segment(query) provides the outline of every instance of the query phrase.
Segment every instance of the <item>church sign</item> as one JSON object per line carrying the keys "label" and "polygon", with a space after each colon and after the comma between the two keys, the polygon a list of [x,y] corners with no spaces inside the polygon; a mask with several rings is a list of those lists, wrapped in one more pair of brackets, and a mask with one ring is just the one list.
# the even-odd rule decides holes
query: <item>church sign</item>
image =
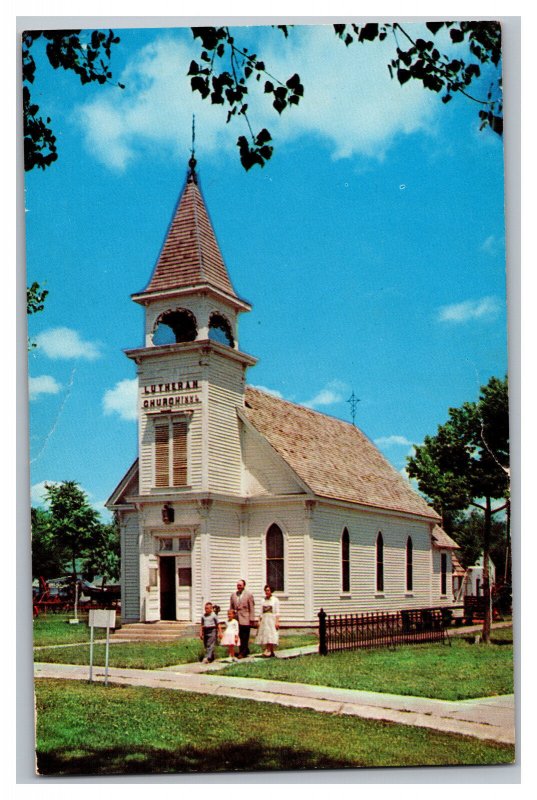
{"label": "church sign", "polygon": [[[198,379],[190,379],[181,381],[144,385],[141,390],[142,398],[142,409],[147,411],[158,408],[172,408],[180,406],[195,405],[201,402],[199,395],[191,392],[197,392],[199,388]],[[190,394],[183,394],[183,392],[190,392]],[[181,391],[181,395],[176,393]]]}

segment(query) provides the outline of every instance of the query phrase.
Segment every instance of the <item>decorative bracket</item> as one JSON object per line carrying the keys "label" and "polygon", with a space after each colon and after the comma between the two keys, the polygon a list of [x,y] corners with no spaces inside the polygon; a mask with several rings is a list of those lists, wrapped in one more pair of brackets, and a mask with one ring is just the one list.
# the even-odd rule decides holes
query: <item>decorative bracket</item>
{"label": "decorative bracket", "polygon": [[212,505],[214,501],[208,498],[204,498],[197,501],[198,511],[201,517],[205,519],[209,516]]}
{"label": "decorative bracket", "polygon": [[306,516],[309,519],[311,519],[314,510],[317,504],[317,501],[312,499],[306,499],[304,504],[305,508]]}

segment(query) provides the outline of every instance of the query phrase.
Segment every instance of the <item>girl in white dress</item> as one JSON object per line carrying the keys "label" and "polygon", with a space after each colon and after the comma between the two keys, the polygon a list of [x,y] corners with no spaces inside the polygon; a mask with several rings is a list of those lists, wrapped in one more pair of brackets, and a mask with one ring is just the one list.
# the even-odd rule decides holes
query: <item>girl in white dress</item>
{"label": "girl in white dress", "polygon": [[228,647],[228,651],[229,657],[233,660],[235,660],[235,648],[239,643],[239,629],[238,622],[236,619],[236,613],[233,609],[229,609],[228,614],[228,621],[224,632],[220,641],[220,645]]}
{"label": "girl in white dress", "polygon": [[267,585],[264,587],[265,597],[262,604],[261,613],[259,620],[259,627],[256,640],[258,644],[265,646],[263,657],[275,657],[274,648],[279,642],[279,616],[280,610],[278,597],[273,596],[271,587]]}

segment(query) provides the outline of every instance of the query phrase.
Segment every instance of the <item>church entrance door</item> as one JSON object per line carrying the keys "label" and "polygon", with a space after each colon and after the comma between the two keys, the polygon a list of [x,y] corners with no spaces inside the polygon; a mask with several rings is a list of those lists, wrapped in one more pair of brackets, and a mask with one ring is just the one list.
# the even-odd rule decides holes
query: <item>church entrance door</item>
{"label": "church entrance door", "polygon": [[159,561],[160,595],[160,616],[161,620],[176,620],[176,596],[175,573],[175,558],[172,556],[160,556]]}
{"label": "church entrance door", "polygon": [[176,616],[177,620],[186,621],[190,621],[192,616],[192,575],[191,552],[192,545],[190,536],[180,536],[178,540],[177,573],[177,599]]}

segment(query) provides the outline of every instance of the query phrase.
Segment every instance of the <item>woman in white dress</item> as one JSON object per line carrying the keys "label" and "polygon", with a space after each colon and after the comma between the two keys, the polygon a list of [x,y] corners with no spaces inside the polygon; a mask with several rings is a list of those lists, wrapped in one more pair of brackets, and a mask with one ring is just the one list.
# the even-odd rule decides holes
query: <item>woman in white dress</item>
{"label": "woman in white dress", "polygon": [[264,587],[265,597],[262,603],[261,612],[258,631],[256,639],[257,644],[265,646],[263,657],[275,657],[274,648],[279,642],[279,614],[280,610],[278,597],[273,596],[271,587],[267,585]]}

